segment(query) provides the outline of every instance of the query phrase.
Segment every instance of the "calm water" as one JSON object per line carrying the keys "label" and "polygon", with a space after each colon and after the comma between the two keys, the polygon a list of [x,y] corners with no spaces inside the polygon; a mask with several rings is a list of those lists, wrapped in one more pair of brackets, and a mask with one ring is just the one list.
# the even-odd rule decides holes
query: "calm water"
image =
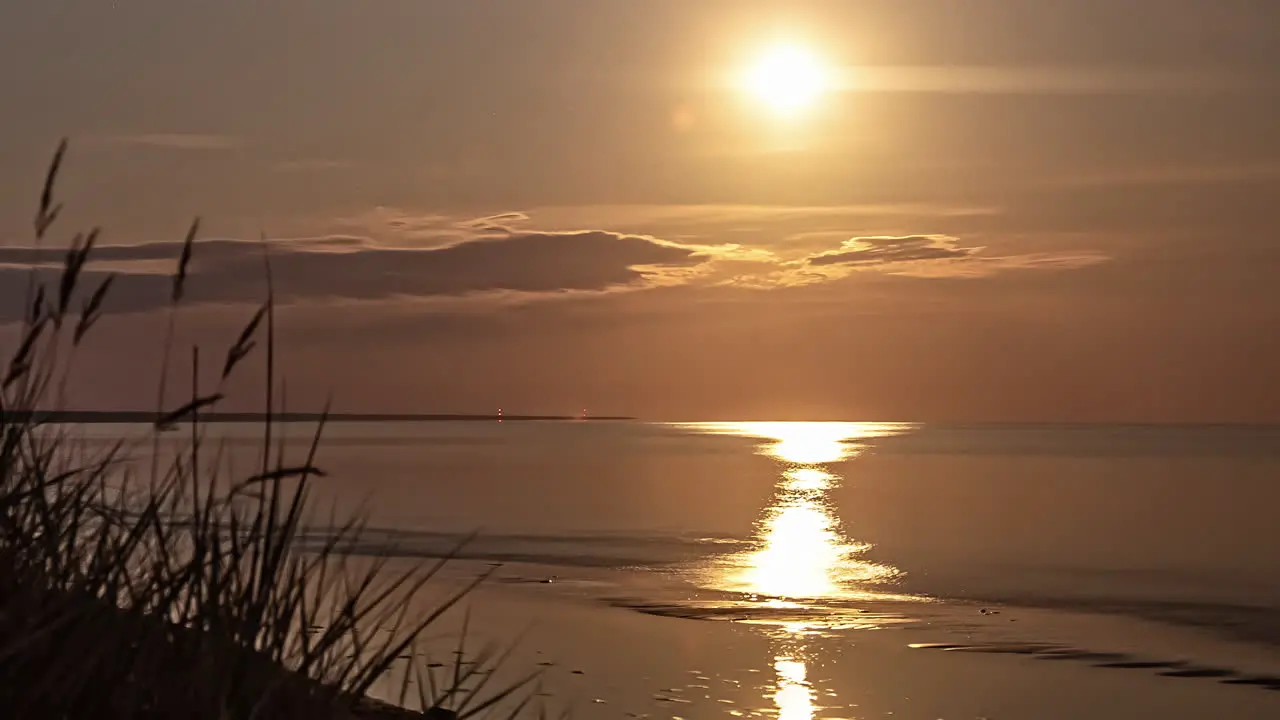
{"label": "calm water", "polygon": [[[665,607],[685,601],[689,612],[755,612],[789,622],[844,623],[849,607],[878,603],[891,607],[953,599],[1127,613],[1168,621],[1209,625],[1251,640],[1280,642],[1280,428],[1105,426],[932,426],[844,423],[734,423],[685,425],[633,423],[470,423],[340,424],[329,427],[317,463],[330,474],[317,482],[317,507],[366,511],[375,530],[370,543],[393,542],[405,556],[436,556],[452,548],[459,533],[481,531],[464,555],[527,569],[528,578],[593,579],[604,596]],[[227,439],[232,465],[250,468],[256,427],[215,426],[210,433]],[[294,426],[289,450],[301,459],[308,427]],[[120,434],[121,428],[89,427],[91,435]]]}

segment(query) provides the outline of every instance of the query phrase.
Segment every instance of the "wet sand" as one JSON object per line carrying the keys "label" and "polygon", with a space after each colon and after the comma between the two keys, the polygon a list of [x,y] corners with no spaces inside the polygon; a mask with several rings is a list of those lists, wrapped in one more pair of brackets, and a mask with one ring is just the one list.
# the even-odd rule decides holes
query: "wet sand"
{"label": "wet sand", "polygon": [[[1041,610],[932,604],[911,616],[870,612],[861,626],[842,629],[812,628],[781,613],[774,622],[765,611],[745,620],[722,615],[649,611],[600,598],[595,585],[567,582],[490,583],[470,598],[472,639],[505,644],[524,633],[512,655],[494,675],[492,687],[531,669],[542,670],[540,701],[551,712],[569,709],[573,718],[713,718],[756,717],[801,720],[868,718],[1018,718],[1053,719],[1154,717],[1173,719],[1280,717],[1280,656],[1272,648],[1235,643],[1204,632],[1115,616],[1078,615]],[[440,652],[447,653],[453,642],[440,636]]]}

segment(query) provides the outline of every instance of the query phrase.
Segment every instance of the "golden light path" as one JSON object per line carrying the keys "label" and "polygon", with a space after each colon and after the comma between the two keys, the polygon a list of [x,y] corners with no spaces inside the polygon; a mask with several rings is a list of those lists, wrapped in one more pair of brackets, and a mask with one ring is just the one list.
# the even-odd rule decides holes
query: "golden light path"
{"label": "golden light path", "polygon": [[[720,583],[724,588],[745,592],[777,607],[804,607],[804,601],[867,596],[862,586],[885,581],[896,575],[896,569],[858,559],[871,546],[844,538],[827,493],[841,480],[825,466],[855,456],[863,447],[859,441],[898,434],[911,428],[906,425],[862,423],[715,423],[698,425],[701,432],[758,438],[763,441],[757,451],[784,463],[773,501],[757,525],[759,546],[735,562]],[[813,628],[806,622],[789,622],[782,626],[781,641],[775,652],[776,691],[773,698],[780,720],[813,720],[818,709],[808,670],[802,639]]]}
{"label": "golden light path", "polygon": [[871,546],[851,541],[843,535],[827,493],[840,481],[826,466],[855,455],[862,449],[858,441],[901,433],[907,426],[863,423],[725,423],[698,426],[704,432],[752,437],[764,440],[757,450],[784,463],[772,502],[758,523],[757,538],[759,546],[734,562],[717,584],[724,589],[742,592],[777,603],[790,603],[821,599],[866,597],[865,587],[894,577],[895,569],[859,559]]}
{"label": "golden light path", "polygon": [[813,720],[816,710],[814,693],[807,679],[807,666],[805,661],[783,656],[775,658],[774,668],[778,679],[777,684],[778,688],[774,696],[774,701],[778,711],[778,720]]}

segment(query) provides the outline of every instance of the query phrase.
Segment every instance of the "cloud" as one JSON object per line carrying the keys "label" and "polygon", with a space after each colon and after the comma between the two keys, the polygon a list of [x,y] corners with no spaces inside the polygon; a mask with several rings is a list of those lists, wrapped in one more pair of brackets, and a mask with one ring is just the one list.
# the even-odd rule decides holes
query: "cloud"
{"label": "cloud", "polygon": [[483,236],[523,231],[561,232],[567,229],[606,228],[613,232],[654,235],[687,245],[751,248],[774,252],[788,260],[829,249],[843,239],[865,234],[908,235],[923,222],[944,224],[950,227],[972,224],[1001,211],[997,208],[916,204],[814,206],[727,204],[615,205],[544,206],[527,209],[500,208],[481,218],[461,220],[451,215],[380,206],[360,213],[313,223],[306,234],[326,234],[333,232],[366,236],[384,244],[413,247],[444,246]]}
{"label": "cloud", "polygon": [[781,205],[721,203],[715,204],[616,204],[545,206],[529,210],[527,214],[538,222],[558,226],[617,227],[644,227],[721,228],[734,225],[785,225],[798,222],[810,225],[816,222],[862,222],[870,218],[904,217],[913,219],[979,217],[1001,214],[1001,209],[989,206],[918,203],[890,203],[847,205]]}
{"label": "cloud", "polygon": [[721,281],[721,285],[760,289],[802,286],[829,283],[849,277],[858,272],[920,278],[980,278],[1010,271],[1051,270],[1073,270],[1109,261],[1109,255],[1093,250],[1056,251],[993,256],[984,254],[984,247],[962,244],[958,238],[946,235],[928,235],[856,237],[844,241],[839,248],[816,253],[755,272],[740,273]]}
{"label": "cloud", "polygon": [[[696,252],[706,261],[676,269],[669,266],[647,274],[651,286],[681,285],[767,289],[830,283],[863,271],[911,277],[983,277],[1006,271],[1072,269],[1110,260],[1108,256],[1091,250],[1077,250],[995,255],[983,254],[986,249],[945,234],[859,235],[838,228],[869,222],[858,213],[903,214],[930,212],[937,218],[983,215],[1000,212],[994,208],[926,206],[635,205],[631,206],[598,205],[506,211],[464,221],[450,216],[382,207],[338,221],[340,225],[390,245],[408,247],[446,247],[475,240],[527,233],[563,233],[542,228],[575,227],[573,220],[613,220],[595,227],[611,227],[614,234],[624,234],[640,226],[655,228],[670,243]],[[677,234],[676,228],[695,231]]]}
{"label": "cloud", "polygon": [[337,219],[333,224],[337,227],[361,236],[367,236],[382,244],[403,247],[441,247],[484,237],[490,231],[506,235],[510,223],[507,219],[519,214],[508,213],[473,219],[460,219],[449,214],[411,212],[392,207],[378,206],[356,215]]}
{"label": "cloud", "polygon": [[141,134],[112,136],[100,139],[104,144],[141,146],[162,149],[195,151],[222,150],[237,147],[240,143],[238,139],[230,136],[210,134],[178,133],[149,133]]}
{"label": "cloud", "polygon": [[[543,230],[531,228],[533,216],[512,210],[469,219],[439,214],[415,214],[391,208],[377,208],[345,223],[352,232],[258,242],[230,239],[199,241],[190,268],[187,302],[208,305],[258,302],[266,295],[262,253],[269,252],[278,302],[298,304],[413,301],[453,307],[469,303],[484,307],[682,286],[712,293],[718,288],[773,289],[835,283],[860,273],[918,277],[983,277],[1006,271],[1072,269],[1108,260],[1104,254],[1088,251],[986,255],[983,248],[944,234],[860,236],[839,242],[827,231],[814,234],[801,244],[782,234],[769,246],[724,242],[700,242],[604,229]],[[171,274],[182,246],[177,241],[98,247],[86,271],[84,286],[89,289],[111,272],[118,275],[106,312],[143,312],[168,305]],[[34,269],[50,282],[59,274],[64,254],[58,248],[0,247],[0,321],[16,317],[22,307],[27,275]]]}
{"label": "cloud", "polygon": [[977,254],[982,248],[959,246],[957,238],[935,235],[920,235],[901,237],[860,237],[845,241],[839,250],[829,251],[810,256],[806,260],[808,265],[817,267],[832,265],[859,266],[884,265],[927,261],[958,260],[969,258]]}
{"label": "cloud", "polygon": [[[670,284],[693,273],[697,266],[710,260],[716,249],[688,247],[645,236],[596,231],[570,232],[523,232],[483,238],[441,247],[421,248],[386,247],[358,237],[331,237],[269,241],[264,248],[269,252],[278,300],[284,302],[453,297],[505,293],[556,295],[572,292],[609,292]],[[167,264],[172,269],[182,247],[178,242],[104,246],[96,249],[83,284],[92,288],[112,268],[119,276],[106,308],[116,312],[145,311],[166,305],[170,278],[157,270]],[[264,297],[262,243],[223,239],[198,242],[191,262],[187,295],[193,303],[255,302]],[[0,310],[11,320],[21,310],[26,277],[33,267],[49,281],[57,276],[63,252],[55,249],[0,247]]]}
{"label": "cloud", "polygon": [[530,218],[527,214],[520,212],[506,212],[455,224],[454,227],[468,229],[480,233],[510,233],[515,232],[515,226],[528,222]]}

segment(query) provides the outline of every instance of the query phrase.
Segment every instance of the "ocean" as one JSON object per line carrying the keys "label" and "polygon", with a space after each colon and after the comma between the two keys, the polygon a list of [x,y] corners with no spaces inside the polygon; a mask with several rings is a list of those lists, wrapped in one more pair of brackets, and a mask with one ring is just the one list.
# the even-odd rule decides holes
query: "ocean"
{"label": "ocean", "polygon": [[[314,508],[367,518],[367,550],[413,558],[456,557],[505,565],[499,580],[560,582],[613,605],[681,616],[795,620],[801,614],[814,628],[848,623],[850,608],[909,617],[947,601],[1118,614],[1205,628],[1251,643],[1280,645],[1280,428],[1252,426],[1029,425],[932,425],[905,423],[666,423],[590,422],[337,423],[326,427],[316,462],[328,475],[315,481]],[[227,471],[254,466],[259,426],[209,425],[209,435],[225,445]],[[300,460],[315,426],[286,427],[287,450]],[[86,432],[95,437],[144,434],[143,429],[93,425]],[[326,530],[318,520],[308,531],[320,537]]]}
{"label": "ocean", "polygon": [[[448,665],[462,639],[513,651],[491,677],[514,683],[537,669],[537,703],[570,709],[573,718],[777,718],[784,720],[1011,718],[1058,720],[1158,717],[1174,720],[1280,718],[1280,426],[940,425],[905,423],[472,422],[335,423],[325,428],[315,463],[327,474],[313,479],[310,516],[300,549],[331,537],[333,518],[363,517],[367,528],[351,551],[396,569],[449,557],[431,604],[480,573],[493,575],[466,600],[470,621],[433,631],[424,655]],[[228,423],[205,425],[204,458],[217,454],[222,483],[260,468],[261,427]],[[124,455],[145,475],[152,446],[146,426],[88,425],[75,431],[93,446],[128,437]],[[299,422],[279,427],[273,439],[292,466],[304,460],[316,426]],[[397,703],[403,675],[392,674],[372,692]],[[190,438],[185,430],[158,436],[179,451]]]}

